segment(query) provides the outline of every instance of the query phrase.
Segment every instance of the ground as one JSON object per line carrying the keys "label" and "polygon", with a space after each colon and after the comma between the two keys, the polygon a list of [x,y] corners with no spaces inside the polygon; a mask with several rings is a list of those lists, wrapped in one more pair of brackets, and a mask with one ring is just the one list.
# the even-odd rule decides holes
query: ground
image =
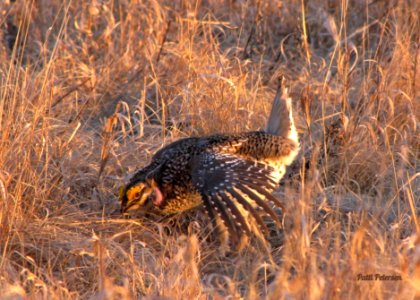
{"label": "ground", "polygon": [[[219,1],[107,0],[101,1],[5,0],[0,6],[0,299],[221,299],[227,297],[234,299],[327,299],[331,298],[410,299],[420,295],[420,133],[419,59],[420,9],[418,1],[326,0],[247,1],[243,0]],[[270,253],[261,251],[253,242],[240,253],[220,251],[215,235],[204,215],[198,211],[159,221],[135,217],[125,220],[119,213],[118,188],[133,171],[146,165],[155,151],[178,138],[221,132],[256,130],[264,127],[280,75],[287,79],[302,148],[298,159],[289,169],[276,195],[286,206],[283,229],[273,228]]]}

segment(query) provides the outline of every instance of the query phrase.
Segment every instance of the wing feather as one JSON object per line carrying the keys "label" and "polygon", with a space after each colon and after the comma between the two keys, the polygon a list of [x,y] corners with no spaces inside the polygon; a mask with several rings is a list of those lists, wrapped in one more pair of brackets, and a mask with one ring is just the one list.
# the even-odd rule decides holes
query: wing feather
{"label": "wing feather", "polygon": [[248,211],[257,222],[262,230],[263,232],[267,233],[268,229],[259,214],[254,208],[242,195],[231,188],[228,191],[238,202],[239,203]]}
{"label": "wing feather", "polygon": [[[229,235],[233,240],[234,243],[237,242],[237,238],[238,234],[237,232],[237,228],[232,220],[227,213],[223,206],[217,198],[217,197],[210,197],[204,193],[203,198],[204,205],[209,215],[209,216],[213,217],[214,223],[216,219],[216,215],[218,215],[224,224],[227,229],[228,229]],[[216,227],[217,229],[217,225],[216,223]]]}
{"label": "wing feather", "polygon": [[222,199],[223,202],[228,208],[232,214],[232,217],[237,221],[235,225],[239,226],[243,231],[245,233],[249,235],[251,232],[247,223],[243,215],[232,201],[225,193],[220,193],[219,195]]}
{"label": "wing feather", "polygon": [[284,211],[286,211],[286,210],[283,204],[275,197],[272,194],[262,187],[258,185],[250,185],[249,187],[253,189],[257,192],[265,196],[267,200],[274,204],[276,206],[280,208]]}
{"label": "wing feather", "polygon": [[251,235],[251,231],[250,226],[239,206],[248,212],[257,223],[262,231],[269,232],[261,217],[253,206],[241,193],[247,196],[265,211],[277,224],[281,224],[275,213],[260,195],[262,195],[267,199],[276,205],[282,207],[278,200],[271,196],[270,192],[276,188],[277,184],[271,176],[273,168],[265,164],[245,159],[232,154],[213,152],[209,151],[195,156],[191,161],[191,167],[192,181],[194,186],[202,196],[205,207],[210,216],[219,215],[228,230],[229,234],[236,241],[241,234]]}
{"label": "wing feather", "polygon": [[277,215],[271,207],[263,200],[250,189],[248,187],[241,185],[242,186],[238,186],[238,189],[245,194],[251,199],[255,201],[259,207],[260,206],[267,214],[269,214],[274,221],[280,226],[281,225],[281,221],[279,220]]}

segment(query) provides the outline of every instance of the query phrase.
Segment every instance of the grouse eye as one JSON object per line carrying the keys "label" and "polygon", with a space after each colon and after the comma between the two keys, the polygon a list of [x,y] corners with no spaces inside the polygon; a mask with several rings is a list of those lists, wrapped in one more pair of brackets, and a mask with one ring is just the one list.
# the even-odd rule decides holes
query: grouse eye
{"label": "grouse eye", "polygon": [[140,198],[140,192],[136,192],[134,195],[135,200],[136,199]]}

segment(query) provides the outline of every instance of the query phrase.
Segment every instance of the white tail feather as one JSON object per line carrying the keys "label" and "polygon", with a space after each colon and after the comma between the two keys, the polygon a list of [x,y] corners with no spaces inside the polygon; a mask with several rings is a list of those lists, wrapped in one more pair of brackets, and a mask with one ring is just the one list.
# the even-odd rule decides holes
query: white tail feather
{"label": "white tail feather", "polygon": [[269,116],[267,125],[266,132],[275,135],[283,136],[288,138],[294,141],[299,144],[298,136],[293,117],[291,99],[288,94],[287,88],[283,88],[279,85],[272,107],[271,112]]}

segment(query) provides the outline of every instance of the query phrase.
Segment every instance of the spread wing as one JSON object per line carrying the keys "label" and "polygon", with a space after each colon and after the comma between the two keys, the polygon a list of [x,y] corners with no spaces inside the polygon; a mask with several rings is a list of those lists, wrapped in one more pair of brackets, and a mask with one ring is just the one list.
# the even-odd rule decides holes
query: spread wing
{"label": "spread wing", "polygon": [[265,211],[275,221],[280,225],[281,223],[269,202],[273,205],[279,207],[283,207],[279,200],[272,196],[271,192],[277,187],[277,183],[270,175],[273,170],[271,167],[264,164],[252,161],[231,154],[206,152],[195,156],[192,161],[192,180],[194,185],[201,194],[205,208],[210,218],[214,220],[216,216],[220,217],[226,227],[233,241],[237,240],[242,234],[251,235],[251,230],[248,222],[246,219],[246,212],[254,218],[262,231],[267,232],[268,230],[263,221],[260,215],[257,211],[257,207]]}

